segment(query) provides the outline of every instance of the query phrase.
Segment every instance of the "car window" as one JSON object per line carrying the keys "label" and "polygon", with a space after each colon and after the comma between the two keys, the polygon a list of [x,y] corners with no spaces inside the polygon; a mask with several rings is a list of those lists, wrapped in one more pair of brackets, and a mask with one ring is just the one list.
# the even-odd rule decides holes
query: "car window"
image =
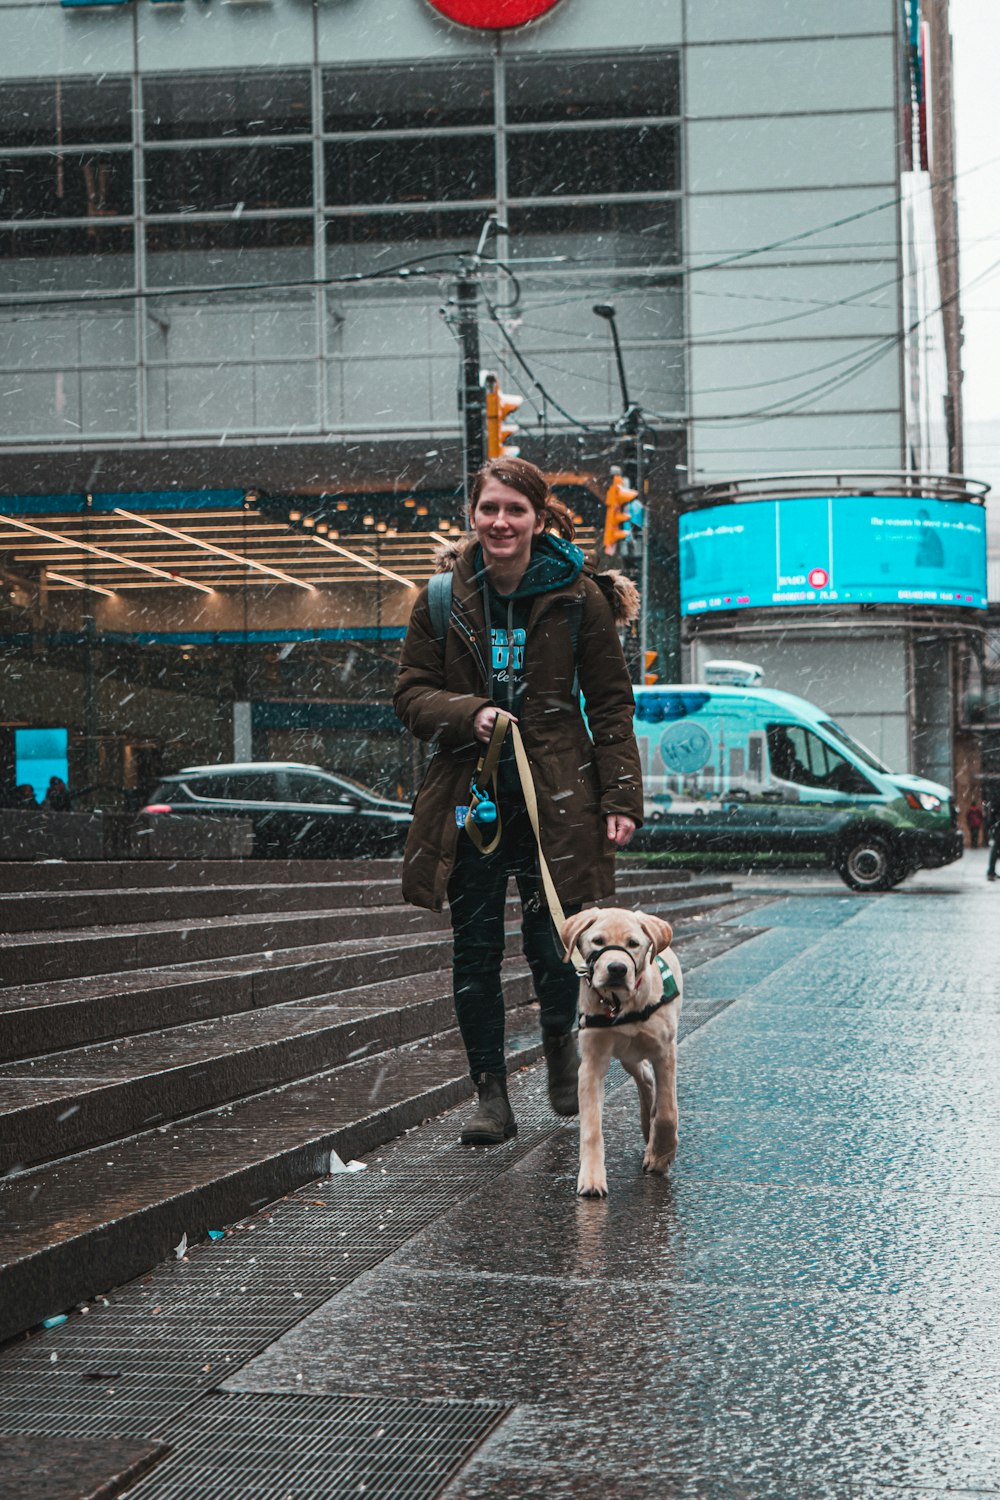
{"label": "car window", "polygon": [[812,731],[798,725],[788,724],[768,724],[767,729],[767,743],[772,773],[775,777],[803,786],[859,795],[877,794],[877,789],[864,775],[836,750]]}
{"label": "car window", "polygon": [[300,773],[288,772],[289,799],[299,803],[344,805],[350,799],[337,784],[325,778]]}
{"label": "car window", "polygon": [[257,773],[221,773],[217,775],[199,777],[186,783],[193,796],[215,800],[250,801],[277,801],[278,791],[275,782],[268,776]]}
{"label": "car window", "polygon": [[850,748],[859,759],[874,770],[888,774],[891,770],[884,763],[854,737],[850,735],[831,719],[821,722],[821,727],[832,736]]}

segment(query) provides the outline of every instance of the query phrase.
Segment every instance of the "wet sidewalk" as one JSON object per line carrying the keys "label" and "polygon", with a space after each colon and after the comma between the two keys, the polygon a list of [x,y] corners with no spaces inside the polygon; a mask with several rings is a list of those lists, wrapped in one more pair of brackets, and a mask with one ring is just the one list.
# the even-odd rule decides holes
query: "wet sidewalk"
{"label": "wet sidewalk", "polygon": [[[951,869],[926,873],[886,897],[853,898],[835,878],[758,876],[745,885],[775,900],[737,920],[756,935],[690,974],[679,1068],[681,1143],[670,1179],[643,1178],[635,1090],[617,1074],[606,1114],[610,1200],[575,1199],[577,1128],[550,1115],[537,1067],[520,1074],[511,1086],[521,1134],[505,1147],[471,1151],[455,1144],[462,1110],[419,1128],[366,1160],[367,1170],[322,1180],[59,1328],[8,1348],[0,1358],[0,1430],[73,1445],[92,1461],[157,1462],[149,1477],[113,1490],[144,1500],[337,1496],[578,1500],[893,1498],[1000,1493],[1000,1036],[1000,885],[987,885],[981,850]],[[46,1496],[97,1493],[49,1485]]]}

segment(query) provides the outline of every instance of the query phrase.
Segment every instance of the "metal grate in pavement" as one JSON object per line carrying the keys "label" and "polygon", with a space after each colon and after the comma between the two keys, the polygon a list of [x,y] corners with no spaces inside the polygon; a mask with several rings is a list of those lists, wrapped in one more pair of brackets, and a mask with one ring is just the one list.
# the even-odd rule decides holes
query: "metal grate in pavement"
{"label": "metal grate in pavement", "polygon": [[172,1455],[151,1475],[128,1492],[130,1500],[272,1500],[277,1495],[305,1500],[341,1500],[363,1494],[367,1500],[432,1500],[513,1408],[491,1403],[427,1402],[338,1395],[330,1397],[212,1393],[171,1429]]}
{"label": "metal grate in pavement", "polygon": [[219,1375],[205,1376],[202,1382],[173,1375],[164,1376],[149,1372],[102,1381],[86,1379],[83,1369],[63,1370],[51,1380],[23,1379],[17,1391],[0,1392],[0,1431],[134,1437],[162,1437],[183,1409],[204,1397],[206,1386],[217,1383]]}

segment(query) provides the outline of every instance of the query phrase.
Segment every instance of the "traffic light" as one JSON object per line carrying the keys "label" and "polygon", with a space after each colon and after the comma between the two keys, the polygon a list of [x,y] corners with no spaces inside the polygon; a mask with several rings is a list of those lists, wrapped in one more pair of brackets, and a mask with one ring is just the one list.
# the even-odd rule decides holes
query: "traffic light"
{"label": "traffic light", "polygon": [[486,404],[487,458],[518,457],[519,448],[506,445],[506,439],[518,430],[517,425],[506,419],[522,405],[523,398],[507,395],[501,391],[495,374],[487,374],[485,378]]}
{"label": "traffic light", "polygon": [[654,685],[658,680],[658,674],[651,672],[651,668],[657,660],[658,652],[654,650],[646,650],[644,654],[644,681],[645,685]]}
{"label": "traffic light", "polygon": [[637,498],[638,491],[628,487],[620,474],[616,474],[605,494],[606,514],[603,541],[603,549],[605,553],[611,555],[615,553],[618,542],[627,539],[631,534],[631,522],[629,510],[632,501]]}

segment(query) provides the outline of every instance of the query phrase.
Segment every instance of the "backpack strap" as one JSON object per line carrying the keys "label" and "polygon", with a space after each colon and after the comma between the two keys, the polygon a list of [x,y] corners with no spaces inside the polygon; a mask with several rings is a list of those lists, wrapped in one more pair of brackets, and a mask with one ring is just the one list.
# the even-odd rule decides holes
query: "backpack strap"
{"label": "backpack strap", "polygon": [[428,582],[428,604],[433,631],[436,638],[443,643],[446,635],[451,611],[452,589],[452,575],[449,571],[433,573]]}
{"label": "backpack strap", "polygon": [[567,606],[567,619],[570,635],[574,674],[572,688],[572,693],[575,698],[580,696],[580,689],[578,673],[576,666],[578,659],[578,644],[583,612],[583,599],[578,599],[570,602]]}

